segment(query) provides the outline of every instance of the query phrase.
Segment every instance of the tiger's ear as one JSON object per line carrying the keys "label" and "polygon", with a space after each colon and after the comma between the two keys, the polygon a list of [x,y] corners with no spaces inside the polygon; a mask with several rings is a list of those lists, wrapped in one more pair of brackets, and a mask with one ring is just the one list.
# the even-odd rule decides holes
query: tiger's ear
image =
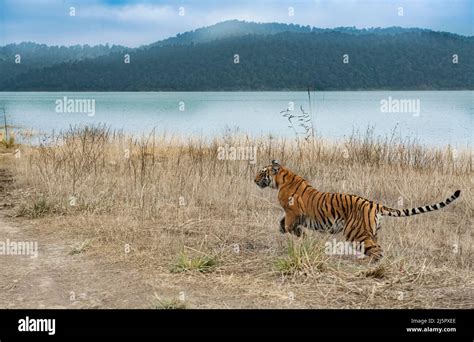
{"label": "tiger's ear", "polygon": [[280,165],[278,160],[272,160],[272,173],[275,174],[279,171],[281,166]]}

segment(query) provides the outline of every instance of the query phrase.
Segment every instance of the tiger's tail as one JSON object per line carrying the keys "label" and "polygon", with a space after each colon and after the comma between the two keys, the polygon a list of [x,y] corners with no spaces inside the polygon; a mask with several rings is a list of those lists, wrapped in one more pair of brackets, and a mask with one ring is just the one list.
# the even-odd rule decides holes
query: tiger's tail
{"label": "tiger's tail", "polygon": [[408,209],[401,209],[401,210],[388,207],[382,206],[380,213],[382,216],[403,217],[412,216],[418,214],[434,211],[441,209],[448,205],[459,197],[461,192],[460,190],[456,190],[454,194],[445,200],[436,204],[419,207]]}

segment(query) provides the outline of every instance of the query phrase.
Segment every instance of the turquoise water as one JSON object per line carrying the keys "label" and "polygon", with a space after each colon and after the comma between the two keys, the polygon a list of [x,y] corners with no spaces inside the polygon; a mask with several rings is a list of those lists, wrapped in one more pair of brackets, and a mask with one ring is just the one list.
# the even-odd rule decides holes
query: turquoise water
{"label": "turquoise water", "polygon": [[[4,107],[10,124],[48,134],[67,128],[71,125],[94,123],[106,123],[114,129],[122,129],[126,132],[138,135],[149,133],[154,127],[158,133],[165,131],[170,134],[211,136],[220,135],[228,128],[255,136],[268,135],[291,137],[295,135],[294,129],[288,127],[288,121],[280,112],[286,110],[293,103],[295,113],[300,113],[300,106],[309,111],[307,92],[0,92],[0,108]],[[352,134],[353,130],[365,131],[368,126],[373,126],[376,135],[390,135],[395,128],[397,135],[406,138],[414,138],[423,144],[439,146],[450,144],[456,147],[472,147],[474,108],[472,91],[357,91],[353,92],[312,92],[312,104],[313,121],[317,134],[334,141]],[[79,108],[71,108],[73,112],[58,111],[56,100],[63,100],[64,96],[69,100],[95,100],[95,113]],[[403,101],[414,106],[402,105]],[[0,109],[0,118],[3,122],[2,113]]]}

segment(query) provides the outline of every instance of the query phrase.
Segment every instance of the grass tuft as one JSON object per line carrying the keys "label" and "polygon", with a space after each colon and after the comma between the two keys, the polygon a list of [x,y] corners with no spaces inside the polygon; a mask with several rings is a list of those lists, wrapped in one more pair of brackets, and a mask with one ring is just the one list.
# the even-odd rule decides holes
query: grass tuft
{"label": "grass tuft", "polygon": [[180,254],[178,260],[171,269],[171,273],[178,273],[183,272],[194,271],[204,273],[212,272],[217,264],[217,256],[213,255],[206,254],[202,252],[198,252],[197,255],[190,256],[184,249]]}
{"label": "grass tuft", "polygon": [[71,255],[75,255],[84,253],[90,246],[91,242],[91,240],[89,239],[87,239],[72,247],[71,251],[67,254]]}
{"label": "grass tuft", "polygon": [[177,298],[162,298],[158,297],[155,293],[155,301],[152,307],[154,309],[162,309],[173,310],[186,309],[186,302],[182,301]]}
{"label": "grass tuft", "polygon": [[326,262],[328,258],[325,252],[324,246],[309,237],[305,237],[301,239],[288,238],[287,242],[287,246],[285,255],[276,259],[275,264],[277,271],[284,275],[309,275],[315,272],[323,272],[326,268]]}
{"label": "grass tuft", "polygon": [[42,217],[54,212],[54,206],[44,197],[38,197],[40,198],[34,199],[32,203],[22,203],[17,210],[16,216],[29,218],[34,219]]}

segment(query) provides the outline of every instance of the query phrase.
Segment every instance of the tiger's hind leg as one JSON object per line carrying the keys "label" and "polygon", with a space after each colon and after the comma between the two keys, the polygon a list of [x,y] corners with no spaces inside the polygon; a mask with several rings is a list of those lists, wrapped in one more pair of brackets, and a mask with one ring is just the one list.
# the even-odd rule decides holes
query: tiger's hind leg
{"label": "tiger's hind leg", "polygon": [[362,246],[364,250],[365,255],[367,255],[370,259],[370,261],[379,261],[383,256],[382,250],[381,246],[377,242],[377,234],[381,227],[380,222],[380,217],[375,214],[374,220],[370,229],[369,237],[362,241]]}
{"label": "tiger's hind leg", "polygon": [[370,261],[379,261],[382,257],[382,250],[380,246],[376,241],[376,237],[375,232],[377,231],[370,228],[371,227],[366,227],[360,220],[358,224],[354,222],[351,226],[346,226],[344,229],[344,235],[347,241],[353,242],[357,243],[359,247],[358,249],[362,252],[367,256],[368,256]]}
{"label": "tiger's hind leg", "polygon": [[369,257],[369,261],[373,261],[376,262],[381,260],[383,256],[382,249],[380,245],[376,242],[375,238],[371,237],[367,238],[361,242],[363,251],[365,255]]}

